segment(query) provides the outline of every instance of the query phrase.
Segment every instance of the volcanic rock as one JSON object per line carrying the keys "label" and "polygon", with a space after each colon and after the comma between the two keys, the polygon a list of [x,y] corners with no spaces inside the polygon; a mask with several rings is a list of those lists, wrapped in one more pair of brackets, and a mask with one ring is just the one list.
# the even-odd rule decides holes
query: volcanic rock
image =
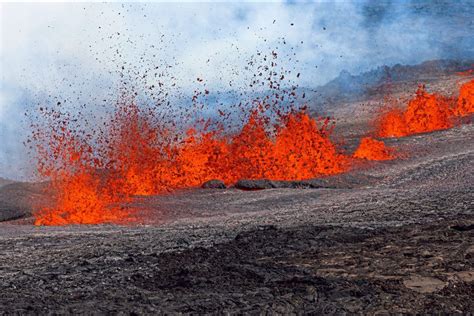
{"label": "volcanic rock", "polygon": [[245,179],[241,179],[243,180],[239,180],[235,185],[235,189],[236,188],[244,190],[255,190],[268,189],[280,187],[276,183],[270,180],[266,179],[253,180]]}
{"label": "volcanic rock", "polygon": [[278,188],[305,189],[317,189],[321,188],[334,189],[345,189],[352,188],[355,184],[349,176],[345,175],[338,175],[320,179],[298,180],[290,181],[281,180],[275,181],[266,179],[254,180],[246,179],[240,180],[235,184],[235,188],[246,190],[256,190]]}
{"label": "volcanic rock", "polygon": [[203,183],[201,187],[205,189],[226,189],[226,186],[223,181],[215,179],[211,180],[210,180]]}
{"label": "volcanic rock", "polygon": [[451,228],[458,231],[467,231],[474,230],[474,224],[459,224],[457,225],[453,225]]}

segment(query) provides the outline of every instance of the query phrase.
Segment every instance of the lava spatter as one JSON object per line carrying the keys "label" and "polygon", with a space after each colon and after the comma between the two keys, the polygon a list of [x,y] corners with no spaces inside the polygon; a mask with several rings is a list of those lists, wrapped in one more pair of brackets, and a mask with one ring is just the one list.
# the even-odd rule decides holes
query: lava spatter
{"label": "lava spatter", "polygon": [[396,158],[395,150],[391,147],[387,147],[383,141],[377,140],[371,137],[365,137],[361,139],[359,146],[353,155],[356,158],[378,161],[391,160]]}
{"label": "lava spatter", "polygon": [[[121,103],[112,119],[105,123],[106,131],[93,140],[89,140],[76,134],[67,123],[67,117],[48,115],[47,123],[37,134],[41,139],[38,151],[39,172],[51,179],[56,195],[55,206],[35,211],[36,225],[93,224],[112,222],[126,222],[134,217],[121,207],[135,195],[153,195],[184,188],[196,187],[211,179],[220,178],[228,185],[243,178],[252,179],[299,180],[340,173],[348,170],[348,157],[342,154],[330,139],[332,128],[329,120],[317,120],[311,117],[303,110],[292,111],[280,117],[275,124],[265,112],[265,107],[256,107],[240,130],[234,132],[222,129],[211,130],[193,127],[184,132],[161,124],[148,110],[139,107],[136,103]],[[60,137],[56,134],[50,131],[59,131]]]}
{"label": "lava spatter", "polygon": [[409,101],[406,109],[389,109],[382,114],[378,121],[378,136],[383,137],[398,137],[440,130],[449,128],[453,126],[453,117],[452,100],[439,94],[426,92],[425,87],[421,85],[418,89],[414,98]]}
{"label": "lava spatter", "polygon": [[455,115],[462,116],[466,116],[474,113],[474,80],[472,80],[466,83],[465,83],[460,87],[460,91],[455,110],[454,111]]}

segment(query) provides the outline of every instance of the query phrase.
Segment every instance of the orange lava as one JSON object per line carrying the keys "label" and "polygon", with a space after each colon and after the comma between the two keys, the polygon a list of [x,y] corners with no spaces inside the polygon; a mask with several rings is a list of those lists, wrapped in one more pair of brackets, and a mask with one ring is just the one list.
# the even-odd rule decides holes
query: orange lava
{"label": "orange lava", "polygon": [[455,109],[454,114],[460,116],[466,116],[471,114],[474,113],[474,80],[471,80],[461,86],[459,95],[456,108]]}
{"label": "orange lava", "polygon": [[110,192],[105,186],[100,184],[98,177],[88,173],[78,173],[56,180],[54,184],[56,196],[55,206],[50,208],[43,208],[35,212],[35,225],[52,225],[85,224],[118,223],[131,220],[130,214],[119,206],[113,204],[119,202],[114,193]]}
{"label": "orange lava", "polygon": [[424,86],[420,86],[418,89],[414,98],[410,100],[406,109],[391,109],[382,114],[378,121],[378,136],[383,137],[398,137],[450,128],[453,126],[453,117],[452,100],[439,94],[426,92]]}
{"label": "orange lava", "polygon": [[393,148],[387,147],[384,142],[374,139],[370,137],[366,137],[361,139],[359,146],[353,155],[356,158],[371,160],[377,161],[390,160],[396,158],[395,152]]}
{"label": "orange lava", "polygon": [[303,111],[291,112],[280,118],[276,126],[271,125],[268,117],[256,111],[251,114],[247,121],[236,134],[219,129],[213,130],[192,128],[182,134],[172,128],[161,126],[149,112],[142,110],[134,104],[119,107],[106,132],[93,141],[79,137],[68,126],[66,120],[54,120],[48,132],[41,130],[36,135],[41,144],[38,148],[40,174],[50,178],[52,188],[56,193],[54,207],[40,209],[35,212],[36,225],[90,224],[127,222],[133,219],[133,215],[122,206],[134,195],[152,195],[183,188],[197,187],[207,180],[221,179],[229,185],[242,178],[251,179],[297,180],[341,173],[348,169],[349,157],[341,154],[330,138],[332,126],[329,120],[316,120]]}
{"label": "orange lava", "polygon": [[111,142],[113,149],[109,154],[115,162],[115,169],[118,169],[128,193],[146,195],[155,194],[179,188],[196,187],[208,180],[219,178],[229,185],[242,178],[251,179],[259,179],[263,178],[295,180],[339,173],[347,169],[347,158],[340,153],[329,138],[331,132],[328,121],[319,123],[302,111],[284,116],[273,133],[266,117],[256,112],[252,113],[239,132],[232,134],[220,130],[212,131],[198,131],[194,128],[188,130],[183,137],[176,135],[170,137],[169,132],[146,123],[146,117],[136,113],[132,116],[124,116],[125,125]]}
{"label": "orange lava", "polygon": [[103,223],[117,223],[127,218],[131,219],[128,213],[116,204],[121,200],[120,191],[112,191],[105,178],[98,173],[93,167],[92,148],[78,138],[68,127],[68,122],[61,119],[59,124],[49,131],[41,130],[36,130],[34,137],[37,141],[43,140],[43,143],[38,142],[37,151],[39,157],[38,170],[40,174],[46,176],[50,179],[49,192],[54,194],[54,206],[42,208],[34,212],[36,225],[96,224]]}

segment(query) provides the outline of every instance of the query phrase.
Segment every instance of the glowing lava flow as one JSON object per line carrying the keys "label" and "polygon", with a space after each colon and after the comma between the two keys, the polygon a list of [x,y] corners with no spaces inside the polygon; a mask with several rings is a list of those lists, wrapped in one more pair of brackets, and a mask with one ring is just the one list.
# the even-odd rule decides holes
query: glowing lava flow
{"label": "glowing lava flow", "polygon": [[[331,132],[328,121],[319,123],[304,112],[290,113],[283,117],[277,127],[276,131],[272,133],[265,117],[255,111],[237,134],[226,134],[223,130],[198,132],[195,128],[188,130],[183,137],[170,135],[163,129],[152,126],[136,107],[132,114],[122,117],[124,124],[116,122],[115,126],[120,126],[120,130],[110,134],[115,136],[109,143],[113,149],[109,153],[109,160],[114,161],[115,167],[124,180],[123,185],[129,193],[146,195],[159,193],[177,188],[196,187],[208,180],[218,178],[229,184],[243,178],[250,179],[258,179],[262,178],[295,180],[339,173],[347,170],[347,159],[340,153],[329,138]],[[169,139],[182,139],[182,141],[173,141]]]}
{"label": "glowing lava flow", "polygon": [[[38,147],[40,173],[52,180],[52,188],[56,193],[55,206],[35,211],[36,225],[92,224],[112,222],[128,222],[134,217],[120,206],[134,195],[151,195],[182,188],[196,187],[208,180],[218,178],[229,184],[241,179],[276,179],[297,180],[341,173],[348,169],[348,158],[340,153],[330,138],[332,129],[329,120],[316,120],[303,111],[289,113],[281,118],[273,130],[269,124],[270,120],[260,113],[254,111],[238,133],[230,134],[221,130],[211,131],[191,129],[182,135],[153,122],[153,117],[134,104],[121,107],[108,125],[108,131],[97,139],[88,142],[74,133],[63,118],[52,120],[47,130],[41,130],[35,134],[42,145]],[[95,147],[88,144],[95,143]]]}
{"label": "glowing lava flow", "polygon": [[462,116],[466,116],[471,114],[474,113],[474,80],[470,80],[472,81],[466,83],[461,86],[460,91],[459,97],[457,102],[457,106],[454,111],[455,115]]}
{"label": "glowing lava flow", "polygon": [[407,108],[403,111],[398,109],[393,109],[383,114],[380,120],[378,135],[382,137],[397,137],[449,128],[453,126],[451,117],[452,113],[450,106],[450,100],[438,94],[431,94],[426,92],[424,86],[420,86],[417,91],[415,97],[409,101]]}
{"label": "glowing lava flow", "polygon": [[420,86],[416,93],[416,95],[408,104],[406,109],[393,108],[386,111],[379,117],[377,124],[377,134],[381,137],[398,137],[427,132],[446,129],[454,126],[457,117],[471,115],[474,111],[474,79],[461,86],[459,96],[457,100],[440,95],[436,93],[430,93],[426,92],[424,86]]}
{"label": "glowing lava flow", "polygon": [[94,224],[105,223],[115,223],[133,219],[117,203],[123,200],[120,191],[113,191],[108,182],[97,170],[93,168],[92,149],[85,142],[81,141],[68,129],[66,121],[61,120],[60,125],[47,132],[43,130],[37,130],[34,136],[37,140],[45,140],[47,141],[38,145],[39,164],[38,171],[50,179],[50,190],[55,200],[55,206],[42,208],[34,212],[36,225]]}
{"label": "glowing lava flow", "polygon": [[395,159],[396,157],[394,149],[389,147],[385,146],[384,142],[374,139],[370,137],[366,137],[361,140],[359,146],[353,155],[356,158],[379,161]]}

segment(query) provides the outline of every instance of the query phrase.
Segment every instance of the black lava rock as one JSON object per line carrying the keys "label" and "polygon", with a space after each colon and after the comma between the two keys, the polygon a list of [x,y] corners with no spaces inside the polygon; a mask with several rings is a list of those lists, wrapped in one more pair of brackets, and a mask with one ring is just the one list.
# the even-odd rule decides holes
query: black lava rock
{"label": "black lava rock", "polygon": [[239,180],[235,185],[235,189],[236,188],[244,190],[255,190],[268,189],[275,188],[278,186],[273,181],[266,179],[253,180],[245,179],[241,179],[243,180]]}
{"label": "black lava rock", "polygon": [[205,181],[207,182],[203,183],[201,187],[207,189],[226,189],[226,186],[223,181],[219,180],[212,179],[214,180]]}

